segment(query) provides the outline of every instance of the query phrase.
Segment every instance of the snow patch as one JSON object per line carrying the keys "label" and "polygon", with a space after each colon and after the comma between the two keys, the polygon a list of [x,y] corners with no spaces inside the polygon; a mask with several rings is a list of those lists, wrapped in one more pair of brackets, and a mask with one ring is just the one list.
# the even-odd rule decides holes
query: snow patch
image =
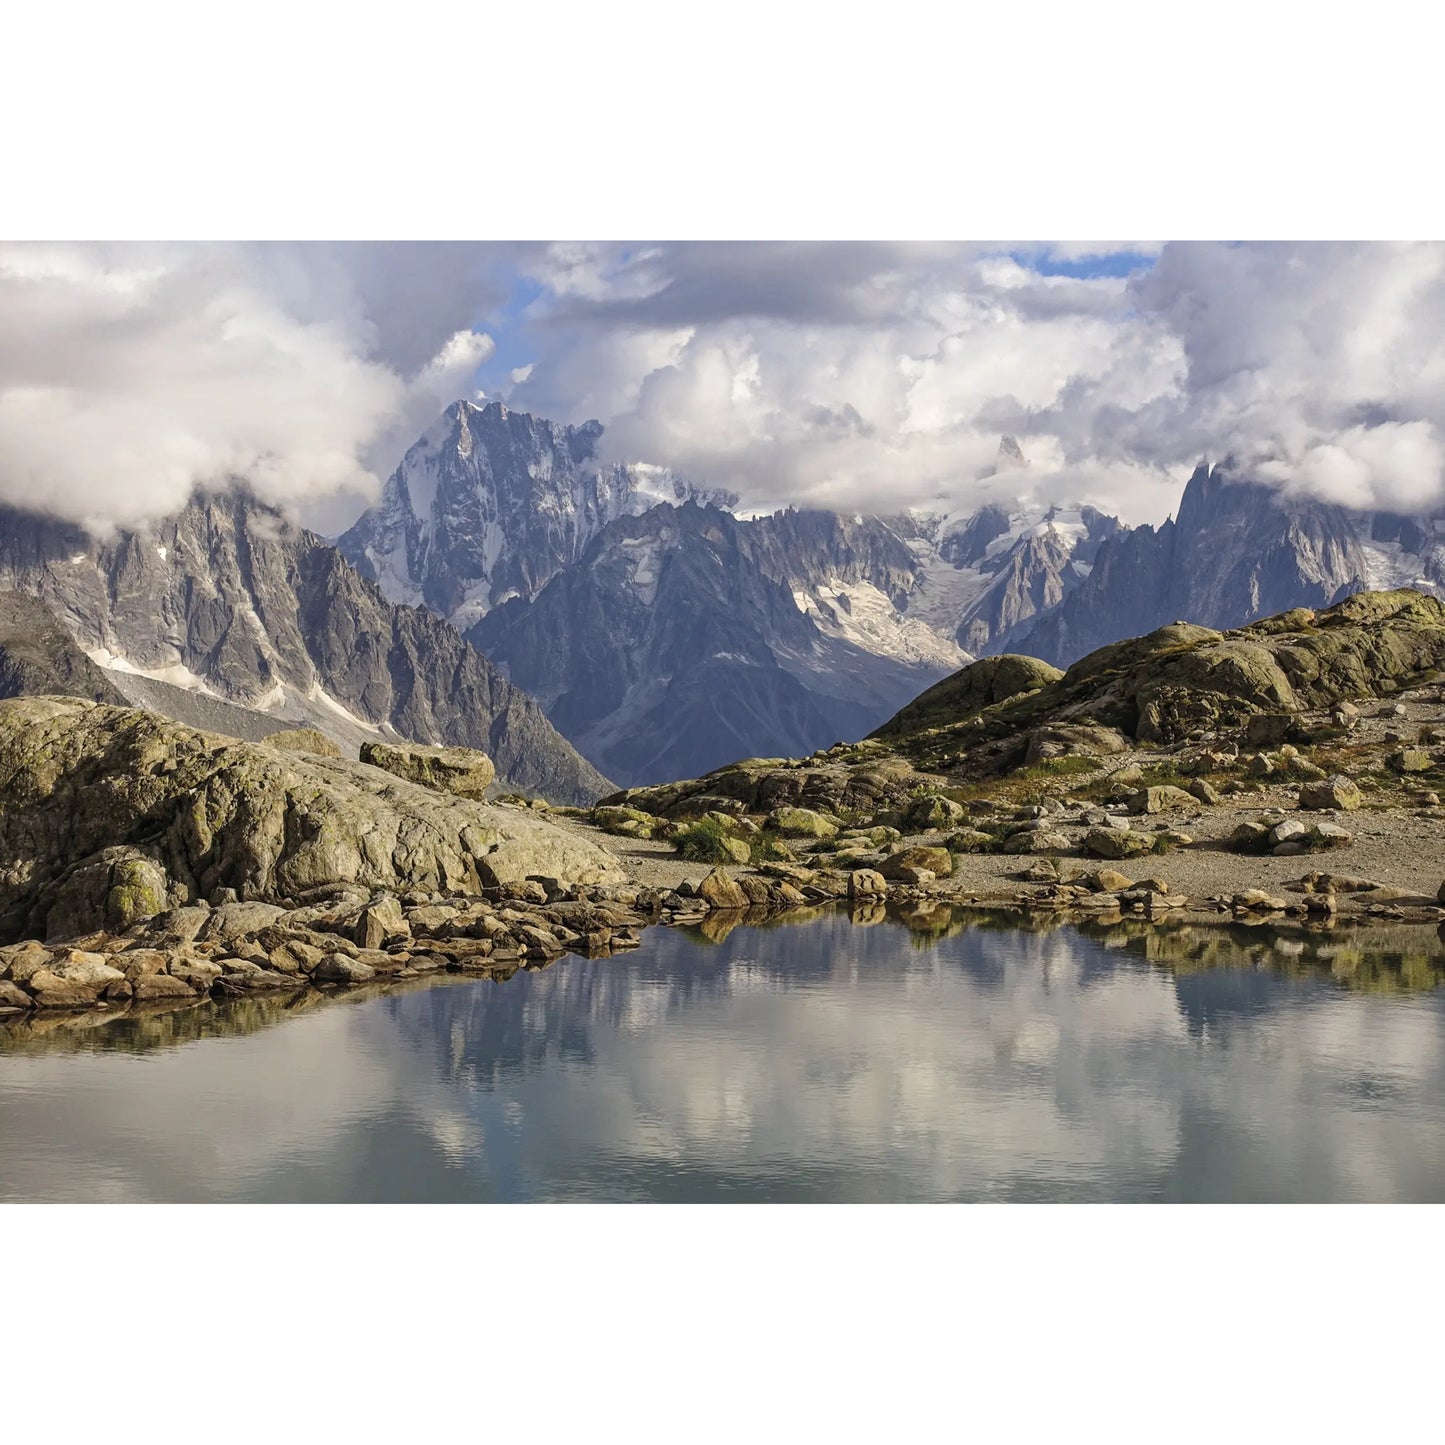
{"label": "snow patch", "polygon": [[363,731],[376,735],[381,735],[381,729],[376,725],[357,716],[329,694],[317,683],[313,682],[306,695],[310,701],[319,703]]}
{"label": "snow patch", "polygon": [[825,633],[872,653],[916,665],[932,666],[951,672],[972,660],[955,642],[922,620],[899,613],[888,596],[870,582],[845,582],[832,577],[826,582],[815,585],[811,592],[801,589],[793,591],[794,604]]}
{"label": "snow patch", "polygon": [[202,677],[196,674],[179,661],[162,668],[145,668],[138,666],[123,656],[103,647],[87,650],[87,655],[98,665],[109,670],[138,676],[179,688],[213,697],[217,696]]}
{"label": "snow patch", "polygon": [[655,603],[660,576],[662,544],[659,538],[630,538],[621,540],[621,548],[632,564],[630,585],[639,602],[649,608]]}

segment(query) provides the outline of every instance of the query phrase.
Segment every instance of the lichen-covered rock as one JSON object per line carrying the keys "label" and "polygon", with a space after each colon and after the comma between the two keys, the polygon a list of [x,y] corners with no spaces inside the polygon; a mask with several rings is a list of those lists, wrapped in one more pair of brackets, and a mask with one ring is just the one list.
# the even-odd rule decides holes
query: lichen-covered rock
{"label": "lichen-covered rock", "polygon": [[769,817],[770,825],[785,836],[820,839],[832,838],[838,831],[837,826],[819,813],[811,809],[800,807],[785,807],[775,810]]}
{"label": "lichen-covered rock", "polygon": [[1087,723],[1050,723],[1037,728],[1030,734],[1023,762],[1030,765],[1065,756],[1105,756],[1128,751],[1129,741],[1118,729]]}
{"label": "lichen-covered rock", "polygon": [[881,737],[908,733],[970,718],[983,709],[1020,695],[1034,692],[1064,676],[1059,670],[1039,659],[1011,654],[1001,654],[976,661],[926,690],[874,735]]}
{"label": "lichen-covered rock", "polygon": [[912,802],[904,812],[904,824],[911,831],[920,832],[949,827],[964,816],[965,809],[953,800],[938,794],[925,794]]}
{"label": "lichen-covered rock", "polygon": [[106,848],[69,866],[53,884],[47,916],[46,937],[51,941],[67,939],[103,928],[119,933],[166,910],[169,902],[168,878],[154,851],[122,846]]}
{"label": "lichen-covered rock", "polygon": [[1266,712],[1258,714],[1248,719],[1245,730],[1245,738],[1249,745],[1258,748],[1275,747],[1287,740],[1296,723],[1295,715],[1290,713]]}
{"label": "lichen-covered rock", "polygon": [[359,763],[267,748],[184,727],[148,712],[50,697],[0,700],[0,939],[75,936],[209,897],[227,888],[245,901],[294,902],[348,885],[373,892],[469,892],[542,874],[579,882],[624,882],[625,874],[613,855],[530,812],[493,807],[413,784]]}
{"label": "lichen-covered rock", "polygon": [[1434,764],[1429,752],[1422,748],[1404,748],[1392,754],[1388,760],[1388,764],[1393,771],[1407,774],[1428,771]]}
{"label": "lichen-covered rock", "polygon": [[1103,859],[1120,860],[1135,856],[1148,851],[1152,845],[1144,836],[1123,829],[1110,827],[1097,827],[1091,829],[1083,838],[1081,848],[1087,855]]}
{"label": "lichen-covered rock", "polygon": [[360,755],[362,763],[380,768],[412,783],[480,802],[495,777],[495,766],[485,753],[467,748],[369,742],[362,745]]}
{"label": "lichen-covered rock", "polygon": [[265,736],[263,745],[281,750],[308,753],[324,757],[339,758],[343,756],[342,750],[336,742],[316,728],[280,729]]}

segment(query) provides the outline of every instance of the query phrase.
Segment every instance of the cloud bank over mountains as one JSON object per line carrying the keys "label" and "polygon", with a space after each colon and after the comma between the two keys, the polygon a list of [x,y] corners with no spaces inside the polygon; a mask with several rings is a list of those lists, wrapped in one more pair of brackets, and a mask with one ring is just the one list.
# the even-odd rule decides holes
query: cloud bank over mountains
{"label": "cloud bank over mountains", "polygon": [[55,513],[101,531],[162,516],[183,506],[194,487],[245,477],[263,498],[297,509],[349,496],[354,511],[378,491],[377,474],[445,405],[467,391],[477,367],[492,351],[492,340],[464,323],[480,301],[475,248],[439,250],[423,270],[406,247],[254,245],[72,245],[0,244],[0,500]]}
{"label": "cloud bank over mountains", "polygon": [[[1352,506],[1424,511],[1442,503],[1445,446],[1445,246],[1435,243],[721,243],[13,245],[0,247],[0,498],[101,526],[145,520],[181,505],[192,486],[246,476],[263,496],[308,516],[347,521],[438,411],[455,398],[483,393],[559,421],[603,420],[606,459],[657,461],[764,511],[793,502],[890,512],[908,506],[965,509],[1030,488],[1039,500],[1090,501],[1133,522],[1162,519],[1197,461],[1233,457],[1251,476]],[[1033,464],[1026,473],[989,477],[1002,433],[1018,435]]]}

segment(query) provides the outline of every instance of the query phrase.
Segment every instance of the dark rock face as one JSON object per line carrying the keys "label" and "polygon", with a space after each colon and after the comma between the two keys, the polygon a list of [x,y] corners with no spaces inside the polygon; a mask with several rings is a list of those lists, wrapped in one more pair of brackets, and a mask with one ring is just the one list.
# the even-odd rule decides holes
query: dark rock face
{"label": "dark rock face", "polygon": [[907,567],[907,548],[876,531],[824,514],[791,514],[747,524],[722,511],[690,503],[617,520],[599,534],[578,564],[557,575],[530,605],[514,600],[483,619],[469,636],[545,705],[553,722],[612,775],[627,784],[696,775],[733,759],[765,753],[806,753],[864,732],[939,670],[887,662],[824,632],[793,600],[794,578],[782,576],[798,533],[811,530],[826,543],[812,551],[820,567],[847,567],[875,585]]}
{"label": "dark rock face", "polygon": [[852,516],[816,509],[801,510],[790,508],[740,524],[750,535],[750,553],[760,570],[768,577],[796,589],[829,582],[868,583],[876,587],[900,609],[906,608],[908,596],[919,580],[918,560],[905,538],[887,519],[868,516]]}
{"label": "dark rock face", "polygon": [[1012,634],[1011,646],[1063,665],[1105,645],[1181,619],[1216,628],[1231,628],[1296,607],[1319,607],[1373,584],[1383,567],[1403,568],[1411,584],[1437,588],[1445,579],[1445,558],[1428,522],[1376,514],[1359,514],[1305,499],[1289,499],[1274,489],[1232,477],[1224,467],[1198,468],[1185,489],[1177,518],[1157,528],[1141,527],[1106,542],[1099,550],[1089,576],[1032,625]]}
{"label": "dark rock face", "polygon": [[78,648],[47,608],[32,598],[13,592],[0,593],[0,697],[10,697],[61,694],[120,705],[126,701],[105,673]]}
{"label": "dark rock face", "polygon": [[[0,510],[0,585],[28,594],[47,605],[82,649],[160,678],[138,678],[148,692],[175,682],[193,690],[198,682],[223,700],[273,714],[280,724],[309,723],[351,744],[383,734],[430,744],[470,747],[486,751],[507,783],[565,802],[588,802],[609,788],[606,780],[559,735],[533,701],[503,678],[447,624],[424,610],[392,605],[332,547],[239,490],[220,496],[198,496],[184,512],[148,530],[95,541],[73,527],[9,509]],[[106,669],[115,689],[127,692],[127,675]],[[165,706],[164,693],[140,699],[148,706]]]}

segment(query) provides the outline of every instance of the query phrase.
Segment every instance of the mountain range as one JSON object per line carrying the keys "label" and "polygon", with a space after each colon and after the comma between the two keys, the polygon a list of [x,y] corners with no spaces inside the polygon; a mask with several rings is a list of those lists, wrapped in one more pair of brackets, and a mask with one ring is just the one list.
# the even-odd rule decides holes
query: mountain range
{"label": "mountain range", "polygon": [[600,425],[563,426],[498,405],[457,402],[408,451],[375,505],[333,544],[255,500],[242,485],[198,494],[180,514],[144,529],[99,539],[39,514],[0,508],[0,603],[0,692],[52,690],[144,706],[192,724],[249,738],[298,723],[322,728],[350,751],[379,736],[479,747],[492,754],[503,784],[569,802],[591,800],[611,787],[695,776],[744,756],[799,756],[869,733],[923,691],[979,656],[1022,652],[1062,666],[1099,647],[1180,619],[1225,629],[1298,606],[1322,606],[1367,587],[1445,590],[1445,537],[1434,518],[1353,512],[1254,483],[1225,464],[1199,467],[1184,489],[1176,516],[1160,526],[1130,528],[1091,506],[1041,508],[1009,495],[1027,492],[1027,457],[1005,436],[979,506],[874,515],[790,508],[767,515],[739,514],[736,497],[698,486],[659,465],[602,461]]}

